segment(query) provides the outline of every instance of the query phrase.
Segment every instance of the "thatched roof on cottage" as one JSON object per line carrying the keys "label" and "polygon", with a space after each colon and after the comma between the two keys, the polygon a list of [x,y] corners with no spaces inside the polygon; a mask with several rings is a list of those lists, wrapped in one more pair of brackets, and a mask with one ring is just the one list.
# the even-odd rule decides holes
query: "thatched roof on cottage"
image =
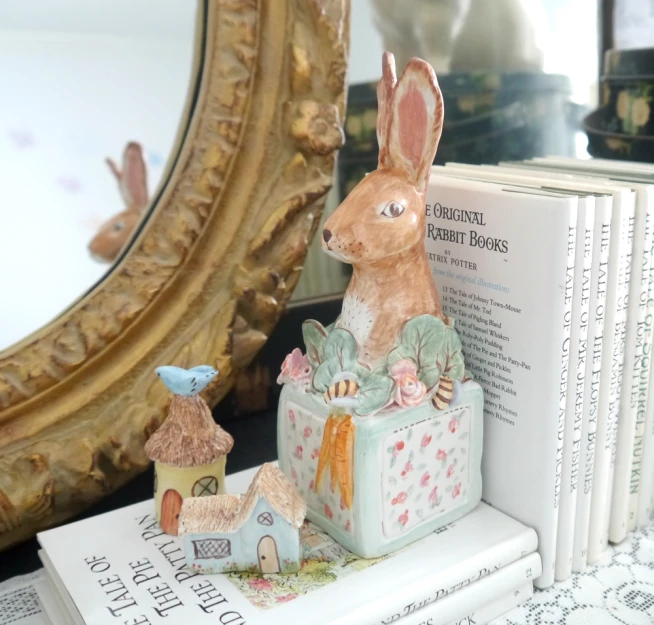
{"label": "thatched roof on cottage", "polygon": [[225,494],[220,495],[185,498],[179,516],[178,535],[191,534],[234,531],[236,518],[238,514],[242,497],[238,495]]}
{"label": "thatched roof on cottage", "polygon": [[242,527],[251,516],[259,500],[262,496],[278,514],[294,527],[300,529],[306,514],[306,504],[293,486],[280,470],[272,464],[266,463],[258,471],[245,495],[218,495],[205,497],[187,498],[183,502],[179,520],[179,534],[227,533],[236,531]]}
{"label": "thatched roof on cottage", "polygon": [[145,451],[149,459],[179,467],[189,467],[210,464],[231,451],[234,442],[232,436],[214,422],[211,412],[205,401],[199,396],[186,397],[175,395],[172,400],[167,418],[162,425],[146,442]]}

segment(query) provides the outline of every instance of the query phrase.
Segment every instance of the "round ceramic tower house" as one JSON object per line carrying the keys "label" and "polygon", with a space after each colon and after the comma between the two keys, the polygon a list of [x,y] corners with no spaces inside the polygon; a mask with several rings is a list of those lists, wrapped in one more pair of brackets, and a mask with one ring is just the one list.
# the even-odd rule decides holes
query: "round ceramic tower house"
{"label": "round ceramic tower house", "polygon": [[233,438],[214,421],[210,410],[205,401],[197,395],[217,373],[213,368],[203,366],[187,370],[175,367],[159,367],[156,373],[175,394],[170,405],[169,414],[162,426],[152,435],[145,445],[146,454],[155,464],[154,494],[157,519],[165,532],[174,535],[178,534],[178,521],[183,499],[190,497],[200,497],[225,493],[225,475],[226,457],[233,447]]}

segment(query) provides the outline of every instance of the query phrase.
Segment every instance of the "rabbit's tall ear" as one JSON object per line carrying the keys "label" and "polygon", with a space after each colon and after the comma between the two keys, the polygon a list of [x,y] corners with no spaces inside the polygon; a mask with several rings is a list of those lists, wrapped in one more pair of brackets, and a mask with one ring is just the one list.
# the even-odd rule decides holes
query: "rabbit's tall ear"
{"label": "rabbit's tall ear", "polygon": [[397,81],[396,79],[395,62],[393,54],[389,52],[384,52],[382,59],[382,77],[377,87],[378,108],[377,123],[377,134],[379,149],[379,155],[378,168],[390,167],[390,162],[388,156],[388,130],[390,123],[392,112],[392,102],[394,89]]}
{"label": "rabbit's tall ear", "polygon": [[108,156],[105,160],[110,170],[120,185],[122,177],[122,172],[120,168],[116,162]]}
{"label": "rabbit's tall ear", "polygon": [[444,113],[442,95],[433,69],[426,61],[413,57],[409,62],[401,75],[393,94],[391,121],[388,131],[388,142],[389,154],[393,167],[405,170],[409,178],[420,192],[424,192],[428,183],[430,172],[442,131]]}
{"label": "rabbit's tall ear", "polygon": [[141,210],[146,207],[148,202],[147,179],[147,172],[143,154],[143,150],[140,144],[135,142],[129,142],[125,148],[123,156],[123,164],[122,179],[120,185],[121,192],[128,209],[129,208]]}

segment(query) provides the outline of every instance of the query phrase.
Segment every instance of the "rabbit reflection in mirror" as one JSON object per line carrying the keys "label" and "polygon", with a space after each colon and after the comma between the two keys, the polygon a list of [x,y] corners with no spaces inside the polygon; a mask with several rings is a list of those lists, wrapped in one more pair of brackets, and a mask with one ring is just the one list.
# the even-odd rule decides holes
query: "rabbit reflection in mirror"
{"label": "rabbit reflection in mirror", "polygon": [[410,57],[415,56],[425,59],[437,73],[483,71],[509,72],[514,71],[535,72],[543,70],[543,53],[537,42],[541,34],[535,25],[542,27],[547,22],[539,0],[370,0],[376,26],[382,38],[384,48],[395,55],[399,67],[404,67]]}
{"label": "rabbit reflection in mirror", "polygon": [[89,245],[89,250],[94,259],[100,262],[113,262],[118,256],[125,244],[129,239],[140,221],[148,204],[147,173],[142,146],[136,142],[129,142],[124,149],[123,156],[122,168],[110,158],[106,159],[107,164],[118,182],[120,193],[125,204],[125,209],[102,224],[97,233]]}
{"label": "rabbit reflection in mirror", "polygon": [[425,234],[426,228],[425,197],[431,169],[443,126],[443,101],[434,70],[423,59],[411,58],[398,81],[393,55],[387,52],[383,56],[383,75],[377,89],[378,101],[377,135],[380,148],[377,170],[369,174],[354,188],[326,222],[322,235],[322,249],[340,261],[352,264],[353,274],[344,297],[342,312],[335,326],[348,330],[359,344],[359,360],[372,368],[380,364],[394,345],[405,322],[420,315],[429,314],[445,319],[425,251]]}

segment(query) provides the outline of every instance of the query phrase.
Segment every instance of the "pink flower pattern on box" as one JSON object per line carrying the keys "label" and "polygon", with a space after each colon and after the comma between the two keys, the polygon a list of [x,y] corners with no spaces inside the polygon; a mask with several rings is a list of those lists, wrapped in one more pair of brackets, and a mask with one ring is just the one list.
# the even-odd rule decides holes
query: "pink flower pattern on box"
{"label": "pink flower pattern on box", "polygon": [[354,531],[354,519],[351,511],[344,506],[338,486],[330,484],[330,471],[326,471],[322,481],[320,492],[315,491],[315,479],[324,426],[323,422],[295,403],[286,402],[284,408],[285,414],[289,424],[286,431],[287,445],[290,455],[289,460],[290,472],[296,487],[301,495],[312,509],[322,511],[328,518],[342,529],[350,533]]}
{"label": "pink flower pattern on box", "polygon": [[402,533],[437,515],[441,515],[463,504],[469,485],[469,439],[471,427],[471,410],[463,406],[456,416],[447,421],[437,416],[388,435],[384,438],[382,447],[383,461],[383,531],[386,536],[392,537]]}

